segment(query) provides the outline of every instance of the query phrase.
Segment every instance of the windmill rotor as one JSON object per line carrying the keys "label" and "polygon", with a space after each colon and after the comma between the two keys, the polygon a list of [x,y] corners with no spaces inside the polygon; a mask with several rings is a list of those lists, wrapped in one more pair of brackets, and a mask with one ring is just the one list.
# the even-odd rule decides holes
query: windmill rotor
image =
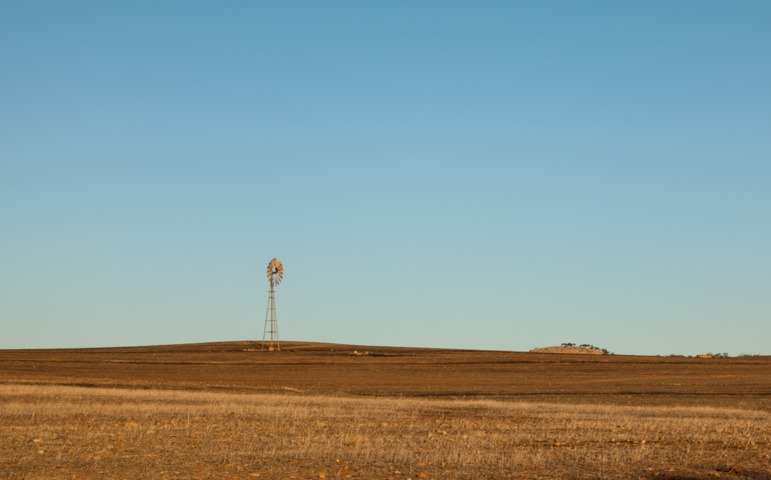
{"label": "windmill rotor", "polygon": [[273,258],[268,265],[266,274],[269,283],[272,288],[279,285],[283,277],[283,266],[281,262],[277,258]]}

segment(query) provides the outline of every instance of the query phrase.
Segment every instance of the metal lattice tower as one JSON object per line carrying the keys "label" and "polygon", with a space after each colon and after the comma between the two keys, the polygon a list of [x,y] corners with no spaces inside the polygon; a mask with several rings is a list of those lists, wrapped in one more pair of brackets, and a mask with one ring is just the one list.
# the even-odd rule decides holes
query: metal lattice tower
{"label": "metal lattice tower", "polygon": [[269,264],[267,270],[267,276],[270,286],[264,329],[263,338],[261,349],[264,350],[267,342],[269,351],[280,351],[280,346],[277,321],[274,287],[279,284],[283,276],[283,266],[277,258],[273,258]]}

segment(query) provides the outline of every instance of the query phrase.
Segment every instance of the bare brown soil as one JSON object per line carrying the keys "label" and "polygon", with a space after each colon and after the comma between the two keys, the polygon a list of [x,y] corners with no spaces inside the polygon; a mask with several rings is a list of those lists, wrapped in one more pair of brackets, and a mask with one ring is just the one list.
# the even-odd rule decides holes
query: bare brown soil
{"label": "bare brown soil", "polygon": [[401,478],[722,478],[771,479],[771,357],[702,358],[613,356],[355,346],[297,342],[282,342],[282,352],[261,351],[258,342],[222,342],[205,344],[93,349],[0,350],[0,478]]}
{"label": "bare brown soil", "polygon": [[634,356],[561,355],[515,352],[359,346],[284,341],[281,352],[260,351],[260,344],[253,342],[220,342],[218,343],[118,348],[32,350],[0,350],[0,383],[20,383],[143,388],[167,388],[267,392],[301,392],[309,394],[339,394],[377,396],[460,397],[482,397],[555,402],[610,403],[636,405],[690,405],[743,407],[771,411],[771,356],[718,359]]}

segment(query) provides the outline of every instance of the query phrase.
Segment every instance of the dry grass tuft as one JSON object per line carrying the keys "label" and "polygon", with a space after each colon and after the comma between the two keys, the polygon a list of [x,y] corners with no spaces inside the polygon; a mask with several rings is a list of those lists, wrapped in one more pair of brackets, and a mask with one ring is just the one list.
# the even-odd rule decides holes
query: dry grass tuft
{"label": "dry grass tuft", "polygon": [[767,412],[700,407],[663,408],[509,402],[485,400],[450,400],[313,396],[290,394],[245,394],[158,390],[138,390],[20,385],[0,385],[0,470],[4,479],[72,478],[447,478],[470,479],[499,478],[753,478],[771,478],[771,422]]}

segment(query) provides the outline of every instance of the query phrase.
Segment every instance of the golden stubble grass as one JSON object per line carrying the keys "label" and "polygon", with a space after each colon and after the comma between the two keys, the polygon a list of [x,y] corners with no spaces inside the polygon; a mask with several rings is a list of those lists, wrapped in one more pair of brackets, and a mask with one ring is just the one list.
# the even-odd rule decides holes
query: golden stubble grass
{"label": "golden stubble grass", "polygon": [[0,478],[390,478],[454,478],[458,479],[537,478],[771,478],[771,421],[767,412],[705,407],[631,407],[607,405],[575,405],[478,400],[314,396],[165,390],[141,390],[0,384]]}

